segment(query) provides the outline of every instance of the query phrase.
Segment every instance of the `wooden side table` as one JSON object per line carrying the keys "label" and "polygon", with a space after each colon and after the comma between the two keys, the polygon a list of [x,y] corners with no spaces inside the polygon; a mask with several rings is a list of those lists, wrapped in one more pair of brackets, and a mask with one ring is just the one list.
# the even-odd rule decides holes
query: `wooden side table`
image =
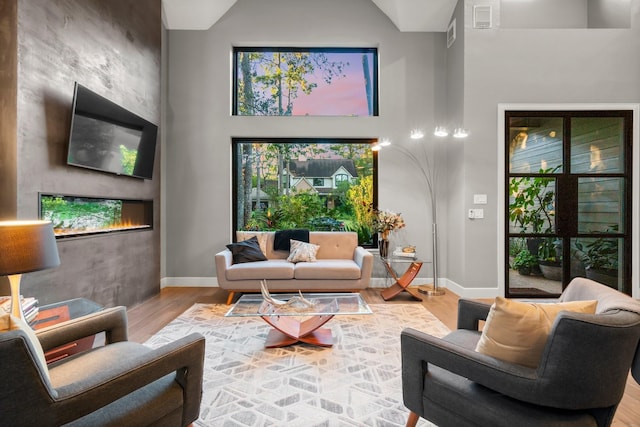
{"label": "wooden side table", "polygon": [[[409,286],[418,274],[423,265],[424,261],[408,257],[394,257],[393,256],[386,258],[380,258],[388,274],[396,282],[379,293],[386,302],[404,291],[410,294],[412,298],[418,301],[423,301],[423,298],[417,289],[409,288]],[[407,267],[404,273],[399,278],[392,264],[406,265]]]}
{"label": "wooden side table", "polygon": [[[39,309],[38,314],[34,320],[30,324],[34,331],[40,329],[102,310],[103,307],[94,302],[84,298],[78,298],[69,300],[42,306]],[[95,336],[89,336],[62,346],[51,350],[45,353],[45,358],[48,364],[62,359],[71,355],[85,351],[93,347]]]}

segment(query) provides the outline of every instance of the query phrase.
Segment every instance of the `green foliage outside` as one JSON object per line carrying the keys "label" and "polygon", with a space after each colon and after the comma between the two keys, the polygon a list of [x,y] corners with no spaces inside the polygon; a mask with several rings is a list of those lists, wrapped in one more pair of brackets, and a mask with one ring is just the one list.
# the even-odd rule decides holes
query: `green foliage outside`
{"label": "green foliage outside", "polygon": [[[548,233],[553,231],[555,211],[555,192],[552,185],[555,181],[555,177],[540,176],[535,177],[515,177],[510,180],[509,187],[509,191],[512,196],[509,206],[509,218],[512,225],[520,229],[521,232],[542,233]],[[557,168],[540,169],[539,174],[553,174]]]}
{"label": "green foliage outside", "polygon": [[121,164],[123,173],[129,175],[133,175],[135,165],[138,152],[137,149],[133,149],[129,150],[126,146],[120,144],[120,150],[122,158]]}
{"label": "green foliage outside", "polygon": [[532,254],[527,250],[523,248],[516,256],[513,262],[512,268],[521,271],[526,274],[530,274],[530,270],[528,271],[525,269],[530,269],[539,263],[537,257]]}
{"label": "green foliage outside", "polygon": [[363,178],[353,185],[345,184],[339,204],[335,209],[328,209],[323,198],[314,192],[292,192],[292,194],[279,196],[277,200],[277,208],[271,208],[264,210],[257,209],[252,212],[251,217],[244,228],[248,230],[278,230],[290,228],[306,228],[313,231],[322,231],[326,230],[335,231],[341,230],[357,232],[360,244],[370,244],[373,240],[373,212],[371,208],[371,204],[373,189],[373,178],[369,176]]}
{"label": "green foliage outside", "polygon": [[[369,143],[337,143],[333,144],[301,142],[296,141],[287,143],[243,142],[238,144],[234,154],[241,160],[236,168],[236,221],[238,229],[255,230],[277,230],[289,228],[306,228],[312,230],[339,230],[353,231],[358,234],[360,244],[368,245],[373,243],[373,193],[373,156]],[[309,159],[333,159],[352,160],[356,170],[356,179],[340,181],[333,186],[325,185],[322,191],[290,188],[290,178],[288,173],[293,163],[300,158]],[[314,181],[309,177],[309,183]]]}

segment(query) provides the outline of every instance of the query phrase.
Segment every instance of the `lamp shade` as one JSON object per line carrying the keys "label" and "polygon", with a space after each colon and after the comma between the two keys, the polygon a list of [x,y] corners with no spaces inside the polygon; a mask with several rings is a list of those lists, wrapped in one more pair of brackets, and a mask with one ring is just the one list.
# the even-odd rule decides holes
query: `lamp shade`
{"label": "lamp shade", "polygon": [[60,262],[54,232],[51,222],[47,221],[0,221],[0,276],[5,276],[26,273],[59,266]]}

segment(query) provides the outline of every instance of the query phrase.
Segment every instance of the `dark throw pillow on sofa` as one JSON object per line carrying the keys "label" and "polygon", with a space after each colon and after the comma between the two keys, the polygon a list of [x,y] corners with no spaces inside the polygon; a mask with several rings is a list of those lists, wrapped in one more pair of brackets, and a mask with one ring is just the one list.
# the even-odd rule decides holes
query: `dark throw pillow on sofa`
{"label": "dark throw pillow on sofa", "polygon": [[268,260],[262,251],[261,251],[257,237],[254,236],[249,239],[239,242],[226,245],[226,246],[232,253],[234,264]]}
{"label": "dark throw pillow on sofa", "polygon": [[309,243],[309,229],[289,229],[287,230],[281,230],[275,232],[274,241],[274,250],[281,250],[290,251],[290,241],[291,239]]}

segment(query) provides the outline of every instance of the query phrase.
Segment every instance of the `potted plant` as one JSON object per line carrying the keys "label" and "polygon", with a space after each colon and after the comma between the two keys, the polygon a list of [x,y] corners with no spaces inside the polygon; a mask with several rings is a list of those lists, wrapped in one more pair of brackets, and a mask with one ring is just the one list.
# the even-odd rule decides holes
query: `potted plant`
{"label": "potted plant", "polygon": [[584,264],[586,276],[591,279],[615,288],[618,288],[618,239],[614,238],[599,237],[586,245],[579,241],[575,241],[575,252],[578,259]]}
{"label": "potted plant", "polygon": [[522,249],[516,256],[513,261],[512,268],[518,271],[519,274],[524,275],[530,275],[534,267],[538,265],[538,261],[536,257],[527,249]]}
{"label": "potted plant", "polygon": [[562,247],[561,249],[562,240],[551,237],[547,237],[542,239],[538,247],[537,254],[539,267],[544,277],[551,280],[562,281]]}
{"label": "potted plant", "polygon": [[[551,176],[544,176],[553,174],[558,167],[545,169],[541,169],[537,172],[542,176],[513,177],[509,183],[509,191],[511,195],[509,206],[509,213],[510,227],[515,229],[522,233],[539,234],[550,233],[554,232],[555,202],[555,192],[552,186],[555,178]],[[531,236],[526,238],[529,252],[535,256],[542,241],[541,237]],[[534,272],[540,273],[537,263]]]}

